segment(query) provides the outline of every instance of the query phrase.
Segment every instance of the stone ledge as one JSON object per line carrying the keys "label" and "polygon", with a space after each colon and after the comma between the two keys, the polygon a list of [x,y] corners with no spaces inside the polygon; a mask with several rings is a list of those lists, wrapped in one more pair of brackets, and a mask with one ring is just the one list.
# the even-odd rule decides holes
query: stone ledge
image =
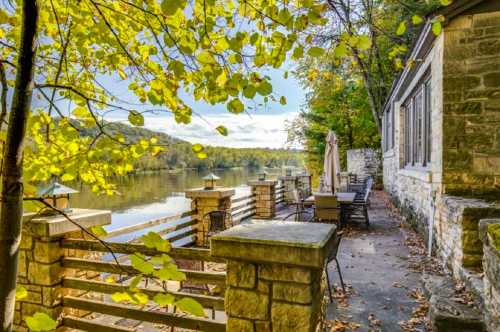
{"label": "stone ledge", "polygon": [[[61,236],[67,233],[73,232],[81,230],[80,228],[69,221],[62,215],[51,216],[35,217],[35,213],[30,213],[23,216],[25,226],[36,235],[42,237],[52,237]],[[111,211],[105,210],[83,209],[75,209],[67,215],[82,227],[86,229],[96,226],[101,226],[111,224]]]}
{"label": "stone ledge", "polygon": [[250,180],[249,182],[248,180],[248,185],[251,186],[274,186],[278,183],[277,182],[276,180]]}
{"label": "stone ledge", "polygon": [[294,222],[270,221],[264,222],[252,221],[254,222],[239,225],[216,235],[211,238],[211,252],[213,256],[235,260],[265,263],[278,263],[288,265],[323,268],[326,257],[332,247],[336,232],[336,226],[327,224]]}
{"label": "stone ledge", "polygon": [[235,190],[231,188],[219,187],[212,190],[209,189],[199,188],[187,190],[185,192],[185,197],[188,198],[223,198],[232,196],[235,194]]}

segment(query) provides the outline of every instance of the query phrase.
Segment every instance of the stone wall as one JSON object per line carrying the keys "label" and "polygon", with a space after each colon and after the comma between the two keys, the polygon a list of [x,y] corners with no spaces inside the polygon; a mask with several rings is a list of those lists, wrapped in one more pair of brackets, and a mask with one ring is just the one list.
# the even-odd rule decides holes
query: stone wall
{"label": "stone wall", "polygon": [[381,160],[380,151],[372,149],[364,148],[366,149],[357,149],[347,150],[347,172],[352,174],[356,174],[363,178],[371,175],[374,179],[378,179],[382,174],[382,164]]}
{"label": "stone wall", "polygon": [[[65,269],[60,265],[63,257],[68,256],[78,258],[98,258],[101,254],[86,251],[63,249],[60,241],[65,238],[81,239],[89,237],[62,216],[42,217],[35,217],[28,215],[24,217],[22,240],[20,247],[19,263],[17,280],[19,286],[23,287],[29,292],[25,298],[16,301],[14,330],[19,332],[28,331],[25,321],[27,316],[31,316],[37,312],[43,312],[57,320],[63,311],[62,298],[67,295],[91,298],[98,298],[103,295],[85,291],[62,289],[62,283],[63,277],[79,277],[85,279],[92,279],[99,278],[99,273],[88,271],[81,271]],[[86,228],[108,224],[111,222],[111,213],[106,211],[75,209],[70,215],[74,221]],[[79,317],[88,313],[80,310],[65,308],[64,313]]]}
{"label": "stone wall", "polygon": [[443,196],[436,206],[435,235],[435,242],[437,245],[438,252],[446,264],[457,278],[461,276],[463,268],[481,267],[483,252],[483,247],[479,235],[479,221],[485,218],[500,217],[500,208],[491,203],[486,202],[478,199],[472,199],[449,196]]}
{"label": "stone wall", "polygon": [[323,321],[325,281],[324,276],[326,259],[334,244],[336,235],[336,226],[328,224],[274,221],[256,221],[243,225],[239,225],[216,235],[211,239],[211,253],[213,257],[219,257],[227,260],[227,271],[225,303],[225,309],[227,316],[227,331],[252,332],[319,332]]}
{"label": "stone wall", "polygon": [[450,195],[500,198],[500,10],[488,13],[475,13],[465,14],[451,21],[444,31],[443,80],[444,101],[443,122],[443,176],[444,192]]}
{"label": "stone wall", "polygon": [[492,232],[490,225],[500,225],[500,219],[496,219],[492,220],[482,220],[480,226],[480,235],[484,248],[483,264],[484,274],[483,278],[484,284],[484,294],[485,320],[488,327],[488,331],[493,332],[500,331],[500,247],[498,247],[498,242],[495,246],[495,237],[497,242],[498,240]]}

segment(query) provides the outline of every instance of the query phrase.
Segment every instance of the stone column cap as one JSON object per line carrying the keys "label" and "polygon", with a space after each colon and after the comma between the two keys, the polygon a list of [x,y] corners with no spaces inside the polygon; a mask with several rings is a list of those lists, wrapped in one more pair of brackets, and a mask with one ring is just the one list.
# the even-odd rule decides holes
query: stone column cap
{"label": "stone column cap", "polygon": [[[36,235],[44,237],[51,237],[60,236],[66,233],[82,230],[81,229],[61,215],[47,216],[37,216],[36,213],[28,213],[23,216],[24,223],[27,228]],[[107,210],[85,209],[73,208],[71,212],[67,214],[70,218],[81,226],[86,229],[96,226],[101,226],[111,224],[111,211]]]}
{"label": "stone column cap", "polygon": [[220,257],[228,259],[265,263],[277,263],[289,265],[318,268],[323,268],[326,259],[334,243],[337,227],[331,224],[296,222],[288,222],[272,220],[263,222],[254,221],[233,227],[216,235],[211,238],[211,254],[216,257]]}
{"label": "stone column cap", "polygon": [[277,180],[250,180],[249,182],[248,180],[248,185],[251,186],[273,186],[277,184]]}
{"label": "stone column cap", "polygon": [[208,189],[200,188],[190,189],[185,192],[185,196],[188,198],[222,198],[229,197],[235,194],[235,190],[232,188],[221,187],[217,187],[214,189]]}

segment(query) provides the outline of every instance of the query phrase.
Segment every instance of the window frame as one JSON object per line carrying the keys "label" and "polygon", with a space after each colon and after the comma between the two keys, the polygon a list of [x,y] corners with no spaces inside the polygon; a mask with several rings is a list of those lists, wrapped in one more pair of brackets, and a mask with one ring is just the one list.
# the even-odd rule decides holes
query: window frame
{"label": "window frame", "polygon": [[403,167],[427,168],[431,163],[432,139],[432,132],[431,128],[432,122],[431,116],[432,112],[432,99],[431,80],[430,75],[426,75],[415,87],[402,104],[401,109],[403,117],[402,125],[403,137]]}

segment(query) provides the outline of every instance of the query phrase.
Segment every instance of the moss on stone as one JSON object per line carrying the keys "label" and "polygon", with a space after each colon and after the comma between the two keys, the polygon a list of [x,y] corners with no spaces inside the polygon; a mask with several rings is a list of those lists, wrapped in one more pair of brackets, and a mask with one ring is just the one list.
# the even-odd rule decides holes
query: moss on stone
{"label": "moss on stone", "polygon": [[491,237],[493,241],[492,245],[498,250],[500,250],[500,224],[491,224],[489,225],[488,226],[488,232]]}

